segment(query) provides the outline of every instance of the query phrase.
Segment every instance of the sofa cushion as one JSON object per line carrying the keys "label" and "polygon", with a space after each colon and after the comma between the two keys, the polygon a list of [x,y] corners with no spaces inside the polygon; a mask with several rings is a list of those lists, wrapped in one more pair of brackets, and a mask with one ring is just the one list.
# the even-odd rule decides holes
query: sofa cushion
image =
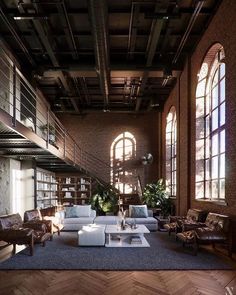
{"label": "sofa cushion", "polygon": [[67,224],[92,224],[94,221],[94,217],[78,217],[74,218],[68,218],[64,219],[64,225]]}
{"label": "sofa cushion", "polygon": [[76,205],[74,206],[76,209],[77,213],[77,217],[90,217],[91,213],[91,205]]}
{"label": "sofa cushion", "polygon": [[117,224],[118,218],[117,216],[99,216],[94,219],[94,223],[99,224],[106,224],[113,225]]}
{"label": "sofa cushion", "polygon": [[131,216],[129,217],[136,218],[147,218],[148,216],[147,206],[132,206],[131,211]]}
{"label": "sofa cushion", "polygon": [[68,218],[74,218],[78,217],[78,215],[77,208],[75,207],[66,207],[65,210],[65,217]]}
{"label": "sofa cushion", "polygon": [[[155,218],[151,217],[146,217],[148,218],[135,218],[136,225],[137,224],[157,224],[157,220]],[[126,218],[126,223],[133,223],[134,219],[132,218]]]}

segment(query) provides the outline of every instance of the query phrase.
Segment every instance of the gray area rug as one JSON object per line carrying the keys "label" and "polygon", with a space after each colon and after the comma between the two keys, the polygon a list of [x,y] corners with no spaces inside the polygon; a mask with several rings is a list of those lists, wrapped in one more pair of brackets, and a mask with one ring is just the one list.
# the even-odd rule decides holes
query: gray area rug
{"label": "gray area rug", "polygon": [[53,241],[48,241],[45,248],[40,245],[36,245],[34,256],[29,256],[29,249],[25,249],[4,262],[0,263],[0,269],[34,269],[77,270],[163,270],[206,269],[210,270],[215,269],[233,269],[226,261],[216,254],[210,253],[205,249],[200,250],[197,256],[193,256],[190,248],[183,248],[180,242],[176,242],[174,236],[169,237],[167,233],[155,232],[145,235],[151,247],[149,248],[117,248],[95,247],[77,247],[77,232],[62,232],[60,236],[54,235]]}

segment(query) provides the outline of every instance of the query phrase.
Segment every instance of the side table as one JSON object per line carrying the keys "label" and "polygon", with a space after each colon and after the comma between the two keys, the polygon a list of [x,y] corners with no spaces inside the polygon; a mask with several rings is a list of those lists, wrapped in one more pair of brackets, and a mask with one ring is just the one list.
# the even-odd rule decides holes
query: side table
{"label": "side table", "polygon": [[168,230],[164,228],[164,224],[165,224],[169,223],[169,219],[168,218],[164,218],[159,216],[155,216],[156,220],[157,218],[158,224],[158,231],[166,232]]}

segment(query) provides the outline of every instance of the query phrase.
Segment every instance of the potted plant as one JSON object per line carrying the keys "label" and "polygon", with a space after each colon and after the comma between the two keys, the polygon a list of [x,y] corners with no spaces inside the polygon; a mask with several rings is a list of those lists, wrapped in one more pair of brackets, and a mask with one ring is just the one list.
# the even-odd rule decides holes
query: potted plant
{"label": "potted plant", "polygon": [[90,201],[92,208],[96,211],[98,215],[103,215],[111,213],[114,214],[117,209],[118,197],[118,190],[110,184],[106,185],[98,184],[94,194],[92,196]]}
{"label": "potted plant", "polygon": [[163,179],[159,179],[156,183],[147,184],[144,189],[143,196],[143,203],[145,204],[150,208],[159,208],[160,212],[163,217],[167,217],[171,212],[172,203],[166,191],[165,186],[163,182]]}

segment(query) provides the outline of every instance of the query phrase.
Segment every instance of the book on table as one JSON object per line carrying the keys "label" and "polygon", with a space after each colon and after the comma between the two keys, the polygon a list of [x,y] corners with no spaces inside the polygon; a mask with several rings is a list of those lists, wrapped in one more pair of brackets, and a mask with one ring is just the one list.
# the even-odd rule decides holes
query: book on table
{"label": "book on table", "polygon": [[140,236],[131,236],[130,241],[131,244],[142,244],[142,240]]}

